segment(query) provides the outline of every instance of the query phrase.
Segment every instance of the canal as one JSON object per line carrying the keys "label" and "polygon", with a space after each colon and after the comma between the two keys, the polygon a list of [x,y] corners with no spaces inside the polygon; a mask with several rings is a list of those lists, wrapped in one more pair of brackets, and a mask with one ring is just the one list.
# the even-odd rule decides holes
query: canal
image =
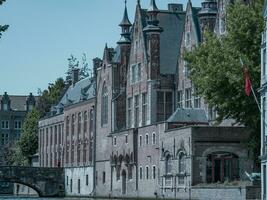
{"label": "canal", "polygon": [[8,196],[9,197],[4,196],[0,196],[0,200],[105,200],[103,199],[84,198],[43,198],[39,197],[41,198],[37,197],[24,197]]}

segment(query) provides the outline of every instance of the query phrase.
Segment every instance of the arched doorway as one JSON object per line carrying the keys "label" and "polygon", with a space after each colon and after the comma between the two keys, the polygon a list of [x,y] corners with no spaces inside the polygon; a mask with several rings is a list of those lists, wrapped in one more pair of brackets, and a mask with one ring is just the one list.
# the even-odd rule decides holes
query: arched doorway
{"label": "arched doorway", "polygon": [[124,169],[122,172],[122,194],[126,194],[126,172]]}

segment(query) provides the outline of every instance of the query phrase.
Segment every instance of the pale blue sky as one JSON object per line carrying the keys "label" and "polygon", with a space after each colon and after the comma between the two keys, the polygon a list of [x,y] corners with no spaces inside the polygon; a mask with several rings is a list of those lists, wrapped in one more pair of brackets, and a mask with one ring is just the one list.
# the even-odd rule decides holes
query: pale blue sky
{"label": "pale blue sky", "polygon": [[[57,77],[65,77],[65,73],[67,69],[67,58],[72,54],[80,59],[83,53],[86,53],[89,64],[92,67],[92,58],[97,57],[102,58],[103,49],[106,42],[109,46],[115,47],[120,37],[120,27],[117,25],[121,22],[124,6],[124,0],[7,0],[0,8],[0,24],[9,24],[10,28],[5,32],[0,40],[0,95],[6,91],[10,94],[22,95],[31,92],[36,94],[38,88],[44,89],[47,88],[48,84],[55,81]],[[182,3],[186,6],[187,0],[156,0],[157,4],[160,9],[166,9],[168,3]],[[128,0],[128,11],[131,22],[133,22],[136,4],[136,0]],[[141,0],[142,8],[147,8],[149,4],[149,0]],[[192,0],[193,6],[200,6],[201,0]]]}

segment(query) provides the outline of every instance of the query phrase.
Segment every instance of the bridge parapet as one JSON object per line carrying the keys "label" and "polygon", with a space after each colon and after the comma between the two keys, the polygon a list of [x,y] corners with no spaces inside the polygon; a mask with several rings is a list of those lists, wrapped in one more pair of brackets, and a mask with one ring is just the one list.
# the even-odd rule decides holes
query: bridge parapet
{"label": "bridge parapet", "polygon": [[0,181],[19,183],[26,185],[34,189],[38,193],[40,197],[63,197],[65,194],[64,185],[65,187],[64,180],[65,182],[64,173],[64,169],[62,168],[57,168],[35,167],[13,166],[0,166]]}

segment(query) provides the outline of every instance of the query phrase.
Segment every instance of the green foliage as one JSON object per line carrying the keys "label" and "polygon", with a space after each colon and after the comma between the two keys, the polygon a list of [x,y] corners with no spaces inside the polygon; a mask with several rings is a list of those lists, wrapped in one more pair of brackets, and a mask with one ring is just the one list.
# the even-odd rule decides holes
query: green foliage
{"label": "green foliage", "polygon": [[32,111],[28,113],[23,124],[22,134],[18,142],[19,150],[21,151],[21,155],[26,158],[28,159],[28,163],[30,163],[30,156],[36,153],[36,151],[38,147],[38,122],[40,118],[40,113],[35,109],[32,110]]}
{"label": "green foliage", "polygon": [[[216,106],[219,116],[219,121],[225,118],[233,118],[250,128],[252,131],[251,139],[248,145],[252,148],[256,158],[259,152],[260,132],[260,114],[252,94],[248,98],[245,94],[244,88],[245,82],[243,74],[243,70],[240,63],[240,57],[248,67],[252,84],[255,90],[260,86],[260,55],[261,35],[264,25],[262,14],[263,0],[256,0],[249,6],[245,5],[241,3],[237,3],[228,7],[227,12],[227,34],[219,38],[210,33],[205,34],[205,42],[197,47],[191,52],[185,53],[185,59],[188,63],[191,71],[190,75],[194,85],[198,88],[197,95],[202,96],[211,106]],[[256,94],[258,99],[260,94]]]}
{"label": "green foliage", "polygon": [[67,59],[68,61],[68,69],[66,73],[66,83],[70,84],[72,80],[72,73],[73,69],[79,69],[79,80],[83,79],[89,76],[89,71],[90,71],[88,62],[87,61],[86,55],[84,52],[82,55],[81,61],[82,60],[81,65],[78,60],[78,59],[71,54],[70,56],[71,57]]}
{"label": "green foliage", "polygon": [[40,92],[41,94],[37,102],[36,108],[39,112],[41,117],[44,117],[46,113],[48,113],[50,110],[51,106],[58,102],[59,99],[62,95],[65,89],[65,84],[63,79],[62,78],[58,78],[53,84],[50,83],[47,89],[42,92]]}
{"label": "green foliage", "polygon": [[[4,32],[8,29],[9,25],[0,25],[0,39],[2,35],[2,32]],[[4,0],[0,0],[0,5],[4,4],[2,3],[6,1]]]}

